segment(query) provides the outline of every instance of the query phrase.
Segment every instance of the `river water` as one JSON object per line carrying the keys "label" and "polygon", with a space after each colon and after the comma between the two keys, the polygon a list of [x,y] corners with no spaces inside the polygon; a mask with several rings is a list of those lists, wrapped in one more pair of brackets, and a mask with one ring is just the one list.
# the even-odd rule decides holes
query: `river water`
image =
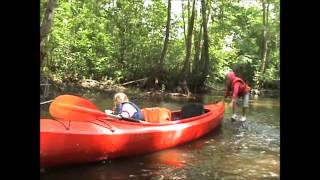
{"label": "river water", "polygon": [[[219,179],[223,180],[232,179],[280,179],[280,104],[279,97],[272,97],[265,97],[251,98],[249,105],[249,110],[246,123],[234,122],[229,119],[232,114],[231,108],[226,104],[225,116],[221,124],[218,128],[201,138],[183,145],[173,148],[149,154],[134,157],[117,159],[88,164],[71,166],[52,169],[40,169],[40,178],[44,180],[73,179],[79,180],[136,179],[156,180],[171,179],[192,179],[196,180],[207,179]],[[173,110],[179,109],[182,105],[191,102],[211,103],[222,99],[222,93],[217,92],[204,95],[193,100],[187,100],[182,98],[154,97],[152,98],[133,95],[131,100],[135,102],[141,107],[148,107],[157,106],[166,107]],[[96,95],[83,95],[94,102],[101,110],[110,109],[112,105],[112,95],[94,94]],[[41,117],[48,117],[47,109],[42,107]],[[241,113],[240,107],[237,112]]]}

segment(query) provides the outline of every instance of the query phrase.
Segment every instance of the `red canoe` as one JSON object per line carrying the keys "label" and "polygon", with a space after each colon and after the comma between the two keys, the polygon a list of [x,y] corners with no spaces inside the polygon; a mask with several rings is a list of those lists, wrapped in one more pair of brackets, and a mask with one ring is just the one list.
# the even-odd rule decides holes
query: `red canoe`
{"label": "red canoe", "polygon": [[[90,162],[113,159],[114,158],[142,154],[157,151],[168,148],[197,139],[212,130],[220,124],[224,114],[224,102],[204,106],[206,113],[199,116],[178,120],[159,123],[138,123],[109,118],[102,120],[78,121],[73,121],[45,119],[40,119],[40,161],[41,167],[49,167]],[[172,111],[172,117],[180,116],[180,111]]]}

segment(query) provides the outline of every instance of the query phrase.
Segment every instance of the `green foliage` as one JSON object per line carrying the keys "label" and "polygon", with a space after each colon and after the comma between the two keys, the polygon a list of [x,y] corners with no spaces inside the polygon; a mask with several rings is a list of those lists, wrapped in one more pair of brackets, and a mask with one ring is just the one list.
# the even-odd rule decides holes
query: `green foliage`
{"label": "green foliage", "polygon": [[[279,1],[271,1],[269,5],[274,7],[269,9],[269,24],[268,28],[269,38],[267,64],[266,72],[262,74],[258,71],[261,64],[261,55],[262,33],[263,29],[262,20],[262,6],[259,0],[257,2],[257,6],[245,6],[241,4],[242,0],[238,3],[222,1],[218,1],[213,8],[214,10],[213,15],[215,19],[211,26],[210,35],[215,43],[209,47],[212,49],[210,55],[216,58],[215,64],[218,68],[217,72],[212,73],[212,76],[216,76],[216,79],[220,81],[224,79],[224,73],[225,69],[230,68],[234,70],[238,75],[245,78],[252,85],[271,80],[279,79],[279,66],[280,62],[279,51]],[[229,36],[233,35],[231,46],[230,44],[227,51],[225,47],[228,44],[225,40]]]}
{"label": "green foliage", "polygon": [[[42,72],[53,75],[61,79],[70,78],[92,78],[98,80],[106,77],[119,83],[151,76],[159,60],[165,34],[167,10],[167,1],[159,0],[152,0],[147,3],[143,0],[128,1],[122,0],[102,0],[98,1],[88,0],[79,1],[71,0],[65,1],[59,0],[54,14],[53,22],[46,46],[46,55],[45,62],[42,67]],[[208,27],[209,35],[209,59],[210,71],[207,81],[212,83],[224,81],[225,69],[233,69],[241,76],[246,78],[250,84],[256,84],[260,82],[272,82],[279,79],[280,70],[279,49],[280,43],[279,0],[270,0],[268,33],[269,39],[266,69],[265,73],[258,72],[261,63],[262,23],[262,6],[260,1],[256,0],[258,6],[249,6],[243,5],[244,0],[240,1],[232,1],[219,0],[208,3],[208,13],[210,8]],[[174,78],[182,68],[185,55],[185,42],[183,34],[183,24],[181,14],[171,17],[170,39],[167,53],[164,63],[164,67],[166,79]],[[195,22],[195,28],[193,36],[198,36],[202,21],[199,0],[196,4],[197,15]],[[40,0],[40,21],[42,21],[46,6],[47,0]],[[187,26],[187,2],[184,2],[184,18]],[[191,62],[193,62],[196,47],[192,44]]]}

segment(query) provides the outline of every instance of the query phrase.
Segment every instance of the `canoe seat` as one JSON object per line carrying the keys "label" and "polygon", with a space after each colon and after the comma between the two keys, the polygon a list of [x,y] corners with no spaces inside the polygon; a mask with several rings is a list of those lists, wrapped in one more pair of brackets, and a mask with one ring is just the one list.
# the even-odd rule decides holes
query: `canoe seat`
{"label": "canoe seat", "polygon": [[181,110],[181,119],[183,119],[197,116],[201,115],[206,112],[205,111],[203,104],[197,103],[191,103],[184,105]]}
{"label": "canoe seat", "polygon": [[148,122],[159,123],[164,122],[171,121],[171,111],[168,109],[166,108],[154,107],[152,108],[145,108],[141,109],[142,113],[144,117],[144,120]]}

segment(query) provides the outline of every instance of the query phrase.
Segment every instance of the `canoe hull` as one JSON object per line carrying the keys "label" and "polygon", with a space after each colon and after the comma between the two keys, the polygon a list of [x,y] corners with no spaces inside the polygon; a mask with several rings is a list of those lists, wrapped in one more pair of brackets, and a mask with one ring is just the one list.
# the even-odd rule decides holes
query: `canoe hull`
{"label": "canoe hull", "polygon": [[223,117],[224,111],[224,105],[222,102],[204,107],[209,111],[201,116],[176,121],[172,121],[165,123],[160,123],[141,124],[113,119],[78,122],[60,121],[45,119],[41,119],[40,123],[40,161],[41,167],[48,167],[99,161],[153,152],[172,147],[194,140],[202,136],[212,130],[219,125]]}

